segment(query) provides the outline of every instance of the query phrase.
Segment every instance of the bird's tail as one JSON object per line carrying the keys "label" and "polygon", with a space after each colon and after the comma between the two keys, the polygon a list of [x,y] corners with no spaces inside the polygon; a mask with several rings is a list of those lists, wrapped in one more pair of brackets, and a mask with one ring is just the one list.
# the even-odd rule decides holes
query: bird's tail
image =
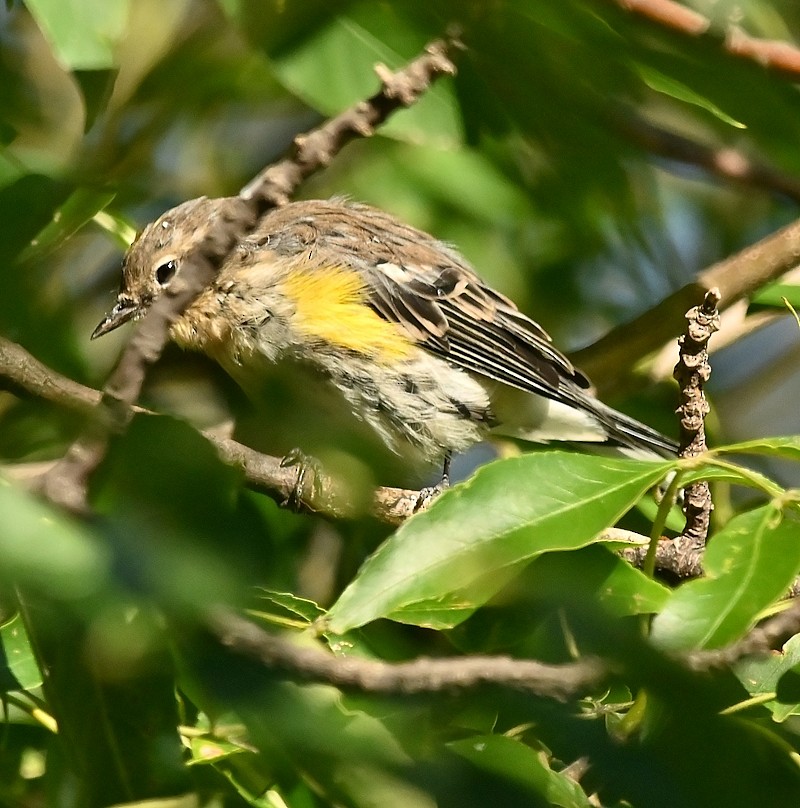
{"label": "bird's tail", "polygon": [[622,447],[657,455],[661,457],[672,458],[677,454],[678,448],[677,442],[665,436],[656,430],[612,408],[590,395],[582,395],[581,404],[600,422],[607,432],[609,441]]}

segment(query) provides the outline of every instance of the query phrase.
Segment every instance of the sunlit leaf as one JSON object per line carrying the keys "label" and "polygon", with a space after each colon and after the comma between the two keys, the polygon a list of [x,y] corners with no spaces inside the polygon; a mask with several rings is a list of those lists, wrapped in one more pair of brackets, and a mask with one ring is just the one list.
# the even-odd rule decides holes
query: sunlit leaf
{"label": "sunlit leaf", "polygon": [[[573,549],[589,544],[602,529],[612,524],[664,475],[670,464],[552,452],[544,452],[493,463],[481,469],[472,479],[441,496],[430,509],[405,523],[368,561],[329,612],[330,630],[341,633],[382,616],[405,620],[407,611],[414,615],[414,622],[437,626],[448,625],[498,590],[489,579],[497,574],[499,586],[506,582],[508,569],[547,551]],[[424,603],[428,620],[418,609]]]}
{"label": "sunlit leaf", "polygon": [[529,789],[533,794],[546,800],[546,804],[563,808],[589,808],[592,804],[578,782],[554,770],[548,765],[544,755],[513,738],[500,735],[484,735],[450,743],[449,747],[479,767],[495,774],[500,775]]}
{"label": "sunlit leaf", "polygon": [[767,438],[760,438],[726,446],[721,449],[726,453],[737,453],[767,455],[784,458],[789,460],[800,461],[800,436],[794,435],[792,436],[779,436]]}
{"label": "sunlit leaf", "polygon": [[653,641],[661,647],[672,650],[719,646],[734,641],[753,625],[761,611],[785,593],[800,570],[800,522],[790,513],[781,514],[773,505],[767,505],[736,517],[711,539],[704,557],[705,578],[685,583],[673,595],[661,613],[656,616],[653,625]]}
{"label": "sunlit leaf", "polygon": [[767,308],[773,308],[787,311],[787,302],[796,309],[800,308],[800,285],[784,283],[776,283],[768,286],[756,292],[750,299],[750,309]]}
{"label": "sunlit leaf", "polygon": [[99,590],[108,583],[108,555],[82,525],[0,478],[0,520],[4,526],[0,533],[0,580],[10,584],[21,584],[57,599],[69,599],[85,597]]}
{"label": "sunlit leaf", "polygon": [[129,10],[129,0],[26,0],[26,5],[50,42],[57,57],[65,68],[71,70],[103,70],[114,66],[116,62],[115,47],[123,33]]}
{"label": "sunlit leaf", "polygon": [[4,660],[0,668],[0,691],[32,690],[40,686],[42,682],[42,675],[32,649],[21,617],[18,615],[0,629],[0,655]]}
{"label": "sunlit leaf", "polygon": [[681,82],[659,71],[648,65],[641,64],[637,66],[639,74],[647,86],[657,92],[671,97],[677,100],[703,108],[722,121],[736,128],[742,129],[747,128],[745,124],[736,120],[727,114],[709,99],[696,92]]}
{"label": "sunlit leaf", "polygon": [[286,615],[296,622],[310,624],[325,613],[324,609],[314,602],[308,599],[300,597],[291,593],[260,589],[258,593],[258,601],[264,604],[263,615],[268,622],[272,620],[278,622],[282,619],[287,619]]}
{"label": "sunlit leaf", "polygon": [[131,225],[126,219],[116,214],[113,214],[106,210],[99,210],[92,218],[95,224],[111,236],[122,250],[127,250],[132,243],[136,235],[136,228]]}
{"label": "sunlit leaf", "polygon": [[58,208],[52,219],[35,237],[18,258],[23,261],[40,259],[57,248],[78,230],[106,207],[113,200],[115,193],[106,191],[97,191],[87,188],[78,188],[70,196],[65,203]]}

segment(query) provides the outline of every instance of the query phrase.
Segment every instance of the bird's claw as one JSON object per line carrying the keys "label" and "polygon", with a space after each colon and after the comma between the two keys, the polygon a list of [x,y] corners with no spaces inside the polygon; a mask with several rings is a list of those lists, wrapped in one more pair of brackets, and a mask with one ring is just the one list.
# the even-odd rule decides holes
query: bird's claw
{"label": "bird's claw", "polygon": [[304,496],[309,476],[311,483],[311,495],[312,501],[317,493],[319,464],[316,459],[306,454],[298,448],[293,448],[281,460],[280,464],[282,468],[296,467],[297,471],[295,482],[292,488],[281,505],[297,512],[309,509],[308,498]]}

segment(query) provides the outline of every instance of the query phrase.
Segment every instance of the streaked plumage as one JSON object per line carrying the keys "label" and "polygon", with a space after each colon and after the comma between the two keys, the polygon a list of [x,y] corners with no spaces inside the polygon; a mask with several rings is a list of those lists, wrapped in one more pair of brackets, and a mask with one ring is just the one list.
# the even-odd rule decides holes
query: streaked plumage
{"label": "streaked plumage", "polygon": [[[202,294],[173,327],[172,336],[183,346],[206,351],[236,377],[249,374],[262,362],[298,362],[311,367],[338,390],[356,416],[366,421],[396,450],[411,445],[430,461],[464,449],[493,431],[533,440],[610,441],[621,446],[668,455],[675,451],[673,442],[646,426],[602,404],[591,392],[589,381],[553,345],[547,333],[505,297],[486,285],[455,249],[377,209],[340,200],[295,202],[269,213],[254,232],[229,256],[212,286]],[[144,230],[126,256],[118,305],[96,330],[94,337],[142,314],[179,269],[181,258],[202,235],[202,225],[218,215],[220,200],[198,199],[174,208]]]}

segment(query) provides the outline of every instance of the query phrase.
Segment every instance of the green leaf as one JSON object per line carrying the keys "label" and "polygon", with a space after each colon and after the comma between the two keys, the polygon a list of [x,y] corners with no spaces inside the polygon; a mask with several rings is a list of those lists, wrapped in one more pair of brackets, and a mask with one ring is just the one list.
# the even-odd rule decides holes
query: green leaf
{"label": "green leaf", "polygon": [[325,610],[313,601],[290,593],[274,591],[260,588],[258,592],[258,600],[266,605],[264,611],[259,611],[258,615],[268,622],[280,623],[289,620],[295,623],[299,622],[309,625],[315,620],[325,614]]}
{"label": "green leaf", "polygon": [[724,482],[751,488],[761,491],[772,497],[780,496],[784,491],[781,487],[764,474],[746,467],[725,460],[723,465],[716,464],[712,461],[693,469],[688,470],[681,479],[681,486],[685,487],[698,481],[715,482]]}
{"label": "green leaf", "polygon": [[19,256],[20,261],[40,259],[57,248],[107,206],[116,195],[112,192],[95,190],[87,188],[77,188],[55,212],[52,219],[35,237]]}
{"label": "green leaf", "polygon": [[596,544],[576,552],[562,553],[549,553],[535,560],[531,569],[531,577],[537,596],[556,602],[560,594],[572,587],[579,586],[583,597],[593,597],[608,613],[617,616],[654,613],[663,608],[670,595],[670,589],[632,566],[607,548]]}
{"label": "green leaf", "polygon": [[798,702],[800,702],[800,672],[796,669],[791,669],[782,675],[777,686],[777,698],[783,704],[791,704],[793,711],[798,709]]}
{"label": "green leaf", "polygon": [[245,582],[255,584],[265,580],[270,562],[265,524],[242,495],[240,473],[222,463],[211,445],[188,424],[163,416],[136,415],[125,434],[112,441],[103,466],[93,479],[92,502],[97,512],[105,517],[100,523],[107,541],[130,570],[131,579],[142,591],[157,592],[161,602],[199,607],[213,601],[228,601],[248,591]]}
{"label": "green leaf", "polygon": [[656,92],[666,95],[680,101],[694,105],[706,110],[722,121],[736,128],[742,129],[747,128],[745,124],[733,118],[727,114],[709,99],[699,94],[684,84],[671,77],[664,74],[650,66],[639,63],[635,68],[646,85]]}
{"label": "green leaf", "polygon": [[778,696],[784,677],[800,665],[800,635],[796,635],[786,642],[781,652],[772,652],[764,656],[747,658],[738,662],[734,668],[734,672],[751,696],[775,694],[775,698],[765,703],[776,721],[782,722],[790,715],[800,713],[800,698],[796,698],[790,703],[783,703],[788,695],[785,689],[780,694],[782,700],[778,702]]}
{"label": "green leaf", "polygon": [[0,628],[0,658],[2,662],[0,666],[0,692],[33,690],[42,684],[42,675],[30,644],[21,616],[17,615],[11,621]]}
{"label": "green leaf", "polygon": [[26,5],[49,42],[58,61],[66,70],[103,70],[116,66],[116,45],[122,36],[129,12],[129,0],[26,0]]}
{"label": "green leaf", "polygon": [[251,752],[248,748],[240,743],[215,737],[211,735],[191,738],[189,745],[191,757],[187,765],[205,765],[212,764],[231,756]]}
{"label": "green leaf", "polygon": [[0,477],[0,522],[4,525],[0,535],[0,580],[10,584],[21,584],[56,599],[70,599],[81,598],[96,592],[107,584],[109,575],[107,554],[82,526]]}
{"label": "green leaf", "polygon": [[543,752],[539,752],[515,739],[501,735],[487,735],[451,742],[448,747],[482,769],[510,780],[530,789],[534,794],[543,797],[549,805],[565,808],[590,808],[591,804],[586,794],[576,781],[550,768],[547,763]]}
{"label": "green leaf", "polygon": [[787,302],[796,309],[800,308],[800,285],[784,283],[776,283],[768,286],[758,291],[751,297],[750,302],[749,310],[768,308],[776,308],[787,312]]}
{"label": "green leaf", "polygon": [[779,436],[767,438],[761,438],[749,441],[728,445],[717,450],[726,453],[740,453],[772,456],[784,458],[789,460],[800,461],[800,436]]}
{"label": "green leaf", "polygon": [[652,638],[659,647],[671,650],[721,646],[737,639],[753,625],[761,611],[785,593],[800,570],[800,525],[792,513],[782,513],[772,505],[766,505],[732,519],[709,543],[704,560],[706,578],[686,583],[675,592],[664,609],[654,620]]}
{"label": "green leaf", "polygon": [[670,464],[614,458],[597,457],[551,451],[495,462],[480,469],[472,479],[442,495],[429,509],[408,521],[372,555],[329,612],[330,629],[339,634],[383,616],[405,621],[411,613],[418,624],[436,626],[451,625],[496,592],[509,578],[509,569],[547,551],[575,549],[591,543],[600,530],[612,524],[670,469]]}
{"label": "green leaf", "polygon": [[136,229],[128,220],[117,214],[112,214],[105,210],[99,210],[92,218],[93,222],[111,237],[122,250],[127,250],[134,241],[136,234]]}

